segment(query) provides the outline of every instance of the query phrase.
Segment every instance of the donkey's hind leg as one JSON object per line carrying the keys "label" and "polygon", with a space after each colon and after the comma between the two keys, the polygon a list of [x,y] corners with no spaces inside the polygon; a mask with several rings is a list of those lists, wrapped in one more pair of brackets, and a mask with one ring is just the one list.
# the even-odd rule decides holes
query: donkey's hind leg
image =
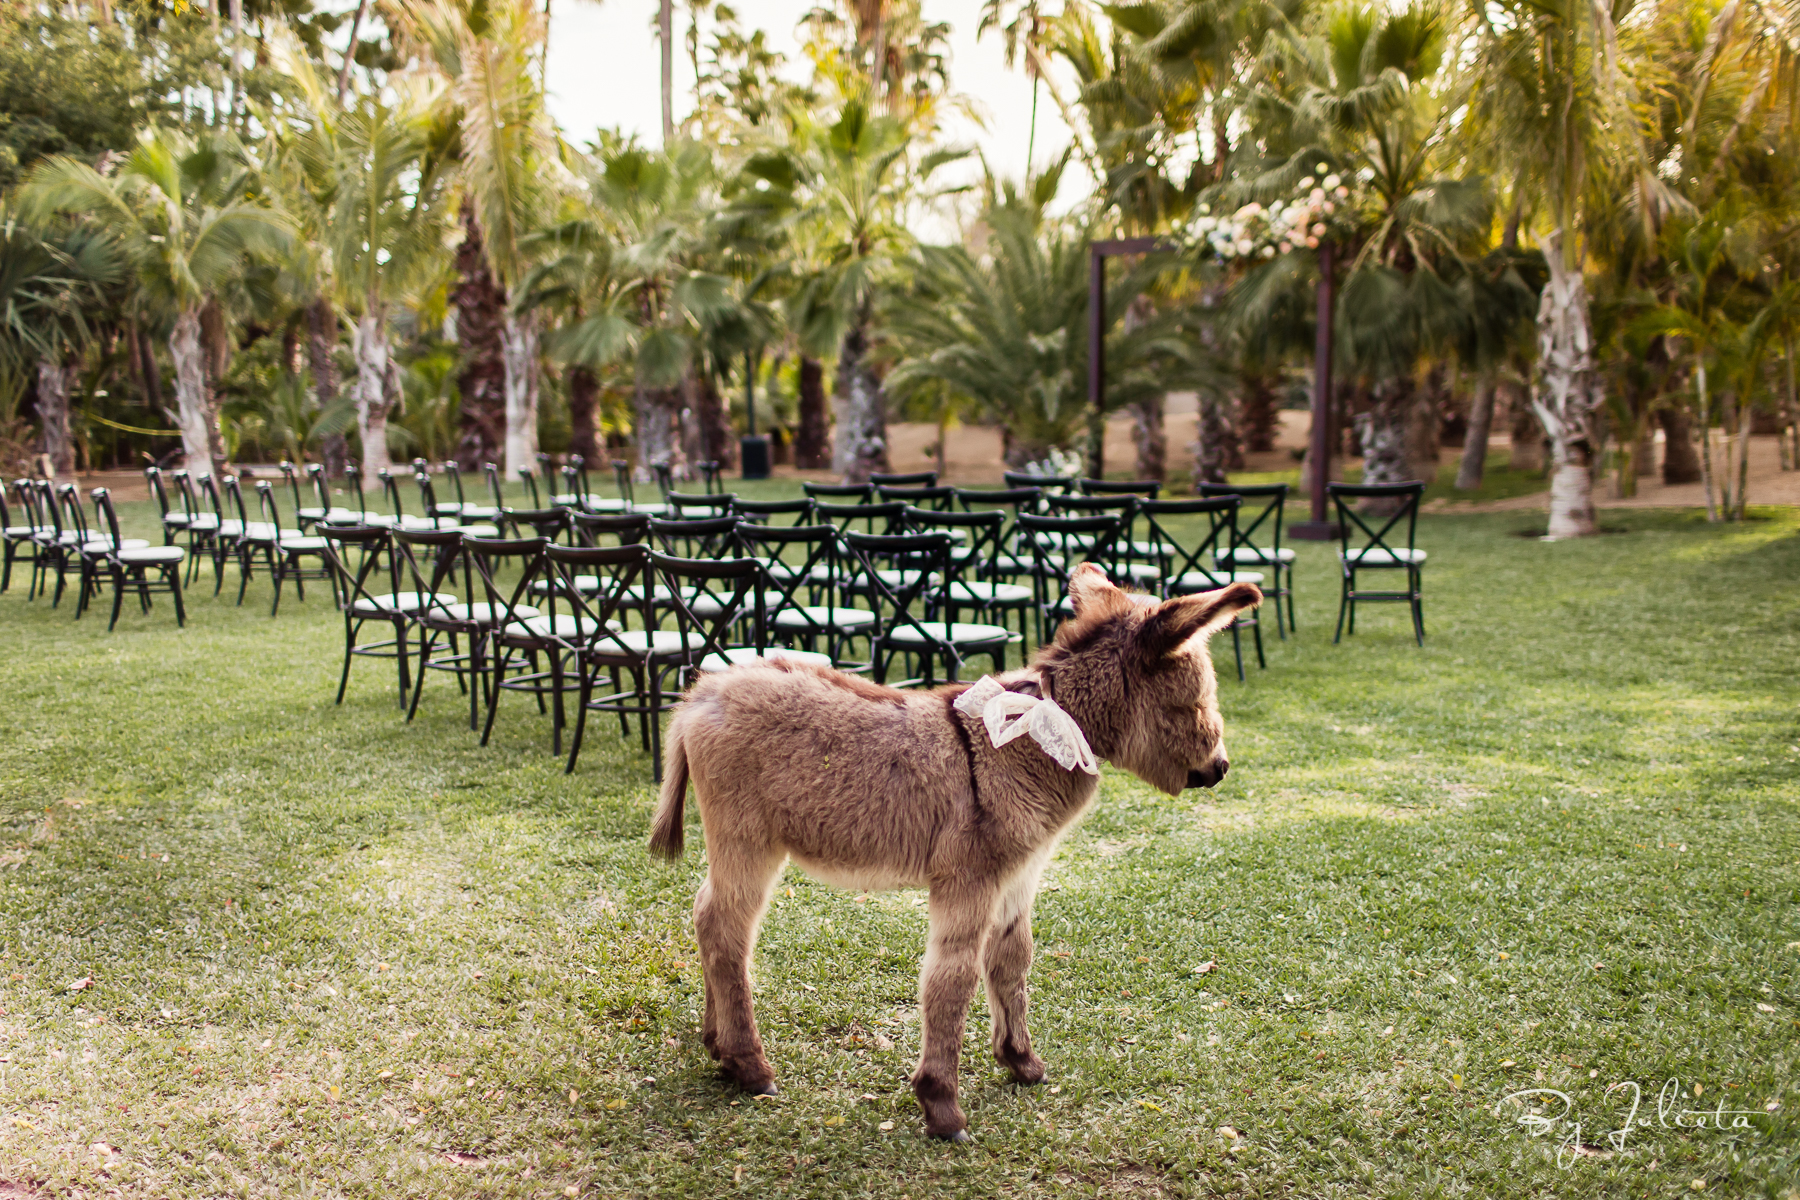
{"label": "donkey's hind leg", "polygon": [[1031,911],[1039,874],[1034,868],[1005,888],[983,945],[982,968],[992,1022],[992,1046],[995,1059],[1010,1071],[1015,1081],[1027,1085],[1040,1083],[1046,1074],[1043,1062],[1032,1050],[1026,1017],[1028,1005],[1026,981],[1033,955]]}
{"label": "donkey's hind leg", "polygon": [[756,1026],[750,988],[749,965],[759,924],[786,856],[779,852],[749,853],[715,844],[709,845],[710,875],[698,892],[693,913],[705,982],[706,1006],[702,1037],[707,1050],[742,1087],[753,1094],[775,1094],[774,1073],[765,1056]]}
{"label": "donkey's hind leg", "polygon": [[980,976],[980,955],[983,936],[992,918],[995,898],[991,887],[936,885],[931,890],[929,939],[920,984],[922,1043],[920,1062],[912,1078],[915,1095],[925,1115],[928,1136],[967,1141],[966,1119],[958,1103],[958,1065],[968,1006]]}

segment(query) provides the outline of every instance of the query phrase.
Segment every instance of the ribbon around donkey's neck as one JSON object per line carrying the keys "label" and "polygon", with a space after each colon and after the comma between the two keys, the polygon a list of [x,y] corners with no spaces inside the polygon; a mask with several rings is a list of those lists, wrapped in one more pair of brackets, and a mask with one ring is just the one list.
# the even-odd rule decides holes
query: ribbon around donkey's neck
{"label": "ribbon around donkey's neck", "polygon": [[999,747],[1027,734],[1054,760],[1066,770],[1079,770],[1098,776],[1098,762],[1084,734],[1071,716],[1052,700],[1006,690],[993,676],[984,676],[953,702],[954,709],[972,715],[979,714],[984,722],[992,745]]}

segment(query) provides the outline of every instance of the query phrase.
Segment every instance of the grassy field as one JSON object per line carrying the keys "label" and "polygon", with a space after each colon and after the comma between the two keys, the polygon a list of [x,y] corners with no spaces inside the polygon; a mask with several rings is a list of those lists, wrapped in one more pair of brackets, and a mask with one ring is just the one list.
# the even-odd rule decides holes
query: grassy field
{"label": "grassy field", "polygon": [[[652,793],[649,762],[602,724],[570,779],[550,755],[548,721],[511,696],[488,749],[477,747],[450,677],[433,676],[417,723],[402,723],[387,663],[359,662],[344,706],[333,706],[342,624],[318,591],[270,621],[260,579],[243,609],[196,591],[184,632],[163,600],[148,618],[128,610],[116,633],[12,590],[0,598],[6,698],[0,730],[0,1196],[435,1196],[1548,1196],[1799,1195],[1800,733],[1795,720],[1800,514],[1787,510],[1716,528],[1683,513],[1619,512],[1624,534],[1550,545],[1513,535],[1532,515],[1422,518],[1429,646],[1415,649],[1399,605],[1369,610],[1355,639],[1330,644],[1337,590],[1326,548],[1301,548],[1299,636],[1269,643],[1269,669],[1221,683],[1233,770],[1220,789],[1169,798],[1108,769],[1097,806],[1054,861],[1038,905],[1033,1030],[1051,1080],[1021,1091],[986,1057],[986,1011],[978,998],[962,1075],[973,1146],[926,1142],[906,1081],[919,1042],[914,989],[925,924],[919,893],[853,896],[789,872],[764,931],[758,968],[758,1010],[783,1093],[754,1103],[721,1084],[697,1039],[700,987],[688,909],[703,867],[697,826],[687,860],[671,868],[644,853]],[[1539,1097],[1540,1137],[1513,1094],[1541,1087],[1569,1098]],[[1630,1095],[1641,1084],[1637,1123],[1620,1138]]]}

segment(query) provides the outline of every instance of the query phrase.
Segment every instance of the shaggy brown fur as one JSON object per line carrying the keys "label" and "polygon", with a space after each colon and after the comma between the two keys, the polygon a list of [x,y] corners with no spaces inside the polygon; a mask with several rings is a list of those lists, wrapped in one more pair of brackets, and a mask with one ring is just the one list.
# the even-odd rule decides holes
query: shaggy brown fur
{"label": "shaggy brown fur", "polygon": [[[985,984],[993,1019],[992,1052],[1020,1083],[1037,1083],[1045,1075],[1026,1028],[1026,977],[1032,958],[1030,914],[1040,874],[1058,841],[1096,795],[1096,777],[1063,769],[1027,736],[995,749],[981,720],[951,707],[966,684],[907,693],[832,671],[774,659],[701,679],[673,720],[651,850],[672,858],[682,853],[685,792],[691,779],[707,836],[708,876],[695,901],[694,916],[705,982],[704,1044],[726,1071],[751,1092],[774,1092],[774,1076],[756,1029],[748,971],[758,926],[784,864],[790,858],[821,879],[860,889],[929,887],[929,939],[919,988],[924,1043],[913,1083],[930,1135],[963,1139],[967,1122],[957,1103],[957,1068],[967,1008],[978,981]],[[1262,600],[1249,583],[1160,603],[1116,589],[1096,567],[1083,566],[1070,579],[1075,616],[1026,668],[999,677],[1009,688],[1054,699],[1082,729],[1096,754],[1170,793],[1217,783],[1228,769],[1206,636]]]}

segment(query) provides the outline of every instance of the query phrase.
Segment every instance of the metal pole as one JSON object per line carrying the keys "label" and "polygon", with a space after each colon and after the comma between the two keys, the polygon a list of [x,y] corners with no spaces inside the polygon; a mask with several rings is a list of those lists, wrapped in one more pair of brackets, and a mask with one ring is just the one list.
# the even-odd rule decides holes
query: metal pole
{"label": "metal pole", "polygon": [[1327,481],[1331,473],[1332,358],[1334,306],[1332,243],[1321,242],[1318,256],[1320,275],[1317,297],[1315,357],[1315,380],[1312,404],[1310,442],[1310,485],[1311,519],[1290,525],[1289,536],[1301,540],[1329,540],[1338,537],[1338,527],[1327,519]]}
{"label": "metal pole", "polygon": [[1105,333],[1105,251],[1100,244],[1090,246],[1088,396],[1090,405],[1088,447],[1088,476],[1094,479],[1104,478],[1104,437],[1105,423],[1104,397],[1105,363],[1104,337]]}
{"label": "metal pole", "polygon": [[755,396],[754,385],[756,365],[754,352],[747,350],[745,354],[745,390],[747,434],[753,438],[756,434],[755,407]]}

